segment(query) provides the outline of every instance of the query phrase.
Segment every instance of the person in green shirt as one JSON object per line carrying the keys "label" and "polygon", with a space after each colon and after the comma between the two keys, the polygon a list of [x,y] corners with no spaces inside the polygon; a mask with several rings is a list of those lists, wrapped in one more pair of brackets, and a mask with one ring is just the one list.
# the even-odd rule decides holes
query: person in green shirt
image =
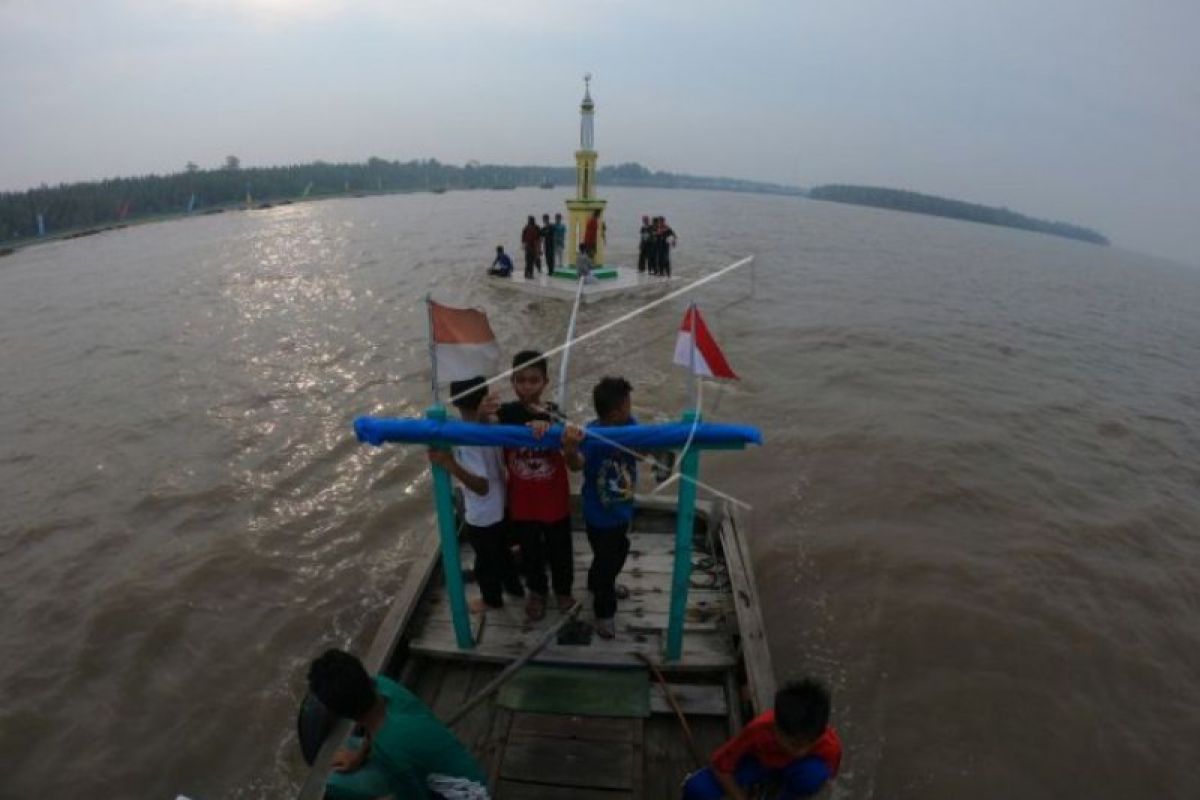
{"label": "person in green shirt", "polygon": [[361,739],[353,739],[335,754],[332,764],[335,771],[327,782],[328,795],[335,800],[364,800],[385,797],[407,800],[411,798],[439,798],[443,800],[490,800],[484,770],[455,737],[414,694],[384,675],[371,678],[357,657],[332,648],[311,663],[307,677],[311,693],[333,714],[353,720],[366,732]]}

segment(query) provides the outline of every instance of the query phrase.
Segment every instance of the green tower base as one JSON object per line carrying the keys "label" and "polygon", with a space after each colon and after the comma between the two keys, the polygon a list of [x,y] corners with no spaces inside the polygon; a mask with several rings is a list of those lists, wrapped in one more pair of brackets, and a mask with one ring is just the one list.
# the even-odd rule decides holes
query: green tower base
{"label": "green tower base", "polygon": [[[616,269],[612,267],[601,266],[593,268],[591,275],[598,280],[615,279],[618,275]],[[575,267],[573,265],[557,269],[551,273],[551,277],[565,279],[574,281],[579,279],[578,273]]]}

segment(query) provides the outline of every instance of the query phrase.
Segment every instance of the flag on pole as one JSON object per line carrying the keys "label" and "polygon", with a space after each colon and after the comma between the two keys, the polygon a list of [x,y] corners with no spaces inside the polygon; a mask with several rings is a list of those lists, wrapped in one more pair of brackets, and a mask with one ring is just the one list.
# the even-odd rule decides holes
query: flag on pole
{"label": "flag on pole", "polygon": [[738,379],[708,329],[697,308],[693,304],[687,310],[677,337],[673,363],[693,369],[695,374],[708,377]]}
{"label": "flag on pole", "polygon": [[497,373],[500,353],[498,345],[485,313],[475,309],[463,309],[444,306],[429,299],[431,338],[436,379],[440,382],[463,380],[482,375],[487,376]]}

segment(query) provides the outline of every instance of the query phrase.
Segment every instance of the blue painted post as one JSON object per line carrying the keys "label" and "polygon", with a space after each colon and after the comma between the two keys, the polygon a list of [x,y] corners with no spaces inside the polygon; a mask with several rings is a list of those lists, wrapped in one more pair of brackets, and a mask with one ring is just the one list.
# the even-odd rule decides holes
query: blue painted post
{"label": "blue painted post", "polygon": [[[444,468],[433,464],[432,471],[444,578],[451,609],[451,613],[457,644],[460,649],[471,649],[474,645],[462,574],[451,488],[450,476]],[[447,420],[444,406],[436,405],[427,410],[425,418],[441,422]],[[439,449],[448,449],[443,445],[435,445]]]}
{"label": "blue painted post", "polygon": [[[683,631],[690,579],[696,488],[695,480],[698,476],[699,448],[692,446],[684,454],[681,462],[677,506],[677,522],[675,542],[675,553],[667,637],[666,661],[678,661],[682,655]],[[690,425],[698,418],[695,410],[684,413],[683,422]]]}

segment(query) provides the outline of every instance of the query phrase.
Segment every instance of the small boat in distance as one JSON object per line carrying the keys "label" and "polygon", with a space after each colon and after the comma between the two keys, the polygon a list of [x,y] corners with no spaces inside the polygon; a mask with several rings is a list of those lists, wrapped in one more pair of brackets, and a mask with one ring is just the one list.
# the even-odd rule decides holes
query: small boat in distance
{"label": "small boat in distance", "polygon": [[515,184],[507,183],[499,183],[492,186],[493,190],[503,191],[514,190],[517,188]]}
{"label": "small boat in distance", "polygon": [[556,184],[547,177],[544,177],[542,181],[539,185],[539,188],[544,189],[554,189]]}

